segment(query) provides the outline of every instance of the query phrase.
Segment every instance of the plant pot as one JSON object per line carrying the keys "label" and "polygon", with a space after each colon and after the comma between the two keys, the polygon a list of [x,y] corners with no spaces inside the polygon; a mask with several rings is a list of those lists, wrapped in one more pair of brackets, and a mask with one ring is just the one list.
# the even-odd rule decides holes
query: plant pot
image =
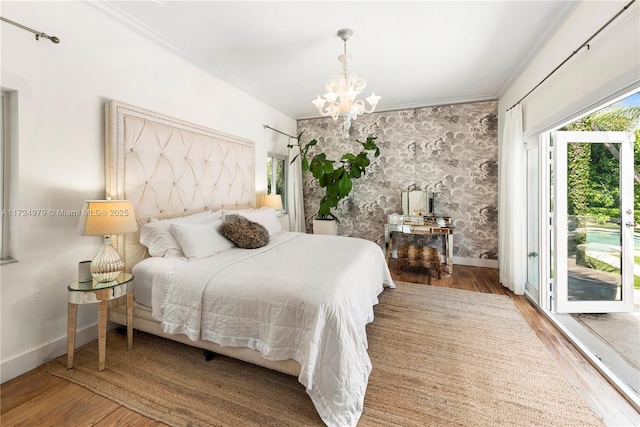
{"label": "plant pot", "polygon": [[338,228],[336,220],[332,219],[324,220],[314,219],[313,222],[313,234],[333,235],[337,235]]}

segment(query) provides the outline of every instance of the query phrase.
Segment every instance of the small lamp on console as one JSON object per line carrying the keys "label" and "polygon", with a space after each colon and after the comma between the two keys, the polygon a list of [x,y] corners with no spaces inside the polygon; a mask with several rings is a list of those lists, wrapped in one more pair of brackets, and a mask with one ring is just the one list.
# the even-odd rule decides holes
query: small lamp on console
{"label": "small lamp on console", "polygon": [[281,210],[283,209],[283,205],[282,196],[279,194],[269,194],[263,196],[263,201],[262,205],[263,207],[272,208],[277,210]]}
{"label": "small lamp on console", "polygon": [[86,236],[94,236],[99,235],[104,236],[103,245],[90,265],[90,271],[93,278],[98,282],[109,282],[115,280],[124,270],[124,260],[111,243],[111,235],[124,234],[138,230],[132,203],[127,200],[89,200],[84,202],[79,229],[80,234]]}

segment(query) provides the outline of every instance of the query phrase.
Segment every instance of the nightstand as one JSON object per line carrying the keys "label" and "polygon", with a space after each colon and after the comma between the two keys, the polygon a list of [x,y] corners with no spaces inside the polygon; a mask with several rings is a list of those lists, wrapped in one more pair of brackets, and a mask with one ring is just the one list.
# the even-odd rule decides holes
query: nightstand
{"label": "nightstand", "polygon": [[111,300],[126,296],[127,314],[127,329],[128,349],[131,350],[133,346],[133,275],[128,273],[121,273],[114,281],[100,283],[94,280],[89,282],[74,282],[68,286],[68,361],[67,368],[72,369],[74,361],[77,308],[79,304],[98,304],[98,321],[99,371],[105,370],[107,311],[107,302]]}

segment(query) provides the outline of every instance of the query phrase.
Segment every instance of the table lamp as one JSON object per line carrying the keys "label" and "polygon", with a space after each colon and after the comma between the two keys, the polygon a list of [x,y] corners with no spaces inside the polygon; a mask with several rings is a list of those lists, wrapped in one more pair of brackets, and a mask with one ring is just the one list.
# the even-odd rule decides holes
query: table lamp
{"label": "table lamp", "polygon": [[268,195],[264,195],[263,197],[263,201],[262,205],[263,207],[272,208],[278,210],[284,209],[283,208],[282,196],[279,194],[270,194]]}
{"label": "table lamp", "polygon": [[89,200],[84,202],[79,229],[80,234],[86,236],[103,235],[104,239],[103,245],[90,265],[90,271],[93,278],[98,282],[109,282],[115,280],[124,270],[124,260],[111,243],[111,235],[124,234],[138,230],[132,203],[127,200]]}

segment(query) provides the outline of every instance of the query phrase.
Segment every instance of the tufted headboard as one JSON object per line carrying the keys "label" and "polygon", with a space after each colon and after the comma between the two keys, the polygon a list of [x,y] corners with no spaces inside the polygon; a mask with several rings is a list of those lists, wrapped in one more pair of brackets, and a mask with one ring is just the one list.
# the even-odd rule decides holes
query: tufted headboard
{"label": "tufted headboard", "polygon": [[[107,101],[105,106],[106,172],[106,196],[116,200],[126,199],[132,201],[139,227],[153,218],[161,219],[181,216],[205,210],[225,208],[245,208],[255,206],[255,190],[254,145],[252,141],[219,132],[115,101]],[[149,255],[146,248],[139,243],[139,232],[118,236],[112,240],[124,259],[127,270]]]}

